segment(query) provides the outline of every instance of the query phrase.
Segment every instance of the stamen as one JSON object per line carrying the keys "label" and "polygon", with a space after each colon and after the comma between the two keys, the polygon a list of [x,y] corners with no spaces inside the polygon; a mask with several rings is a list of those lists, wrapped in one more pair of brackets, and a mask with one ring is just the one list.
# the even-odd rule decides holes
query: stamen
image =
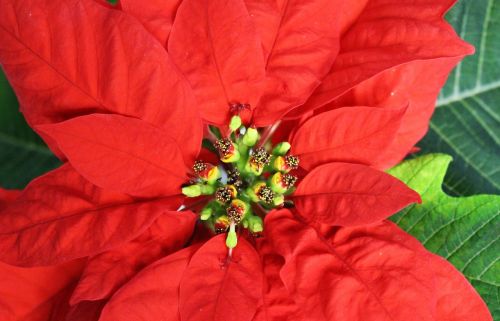
{"label": "stamen", "polygon": [[243,201],[236,199],[231,202],[230,206],[226,209],[226,213],[230,221],[239,224],[242,220],[247,210],[246,205]]}
{"label": "stamen", "polygon": [[200,160],[196,160],[193,166],[193,169],[196,174],[198,174],[206,170],[207,168],[207,164],[204,162]]}
{"label": "stamen", "polygon": [[299,178],[295,176],[290,174],[284,174],[282,178],[283,183],[287,189],[289,189],[294,186],[296,182],[298,179]]}
{"label": "stamen", "polygon": [[294,170],[298,168],[299,164],[299,159],[297,156],[289,155],[287,156],[285,156],[285,163],[289,169]]}
{"label": "stamen", "polygon": [[216,141],[214,145],[221,155],[226,156],[230,152],[232,145],[232,144],[231,140],[227,138],[223,138]]}
{"label": "stamen", "polygon": [[274,193],[271,188],[268,187],[264,185],[264,186],[261,187],[257,193],[257,195],[261,201],[262,201],[267,204],[272,204],[274,199],[275,194]]}
{"label": "stamen", "polygon": [[215,195],[216,200],[223,204],[228,202],[235,198],[237,193],[235,187],[233,186],[222,186],[217,189]]}
{"label": "stamen", "polygon": [[256,149],[255,149],[253,153],[251,158],[252,162],[256,164],[257,165],[262,166],[262,167],[269,164],[271,159],[271,155],[267,153],[267,152],[264,148],[260,147]]}

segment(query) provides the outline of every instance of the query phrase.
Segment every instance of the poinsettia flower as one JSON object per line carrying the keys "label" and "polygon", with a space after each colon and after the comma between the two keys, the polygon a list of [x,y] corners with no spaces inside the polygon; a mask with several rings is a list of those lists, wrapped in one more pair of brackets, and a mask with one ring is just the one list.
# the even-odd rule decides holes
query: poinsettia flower
{"label": "poinsettia flower", "polygon": [[[424,133],[436,95],[451,67],[472,50],[441,19],[450,2],[432,4],[371,1],[348,4],[341,1],[288,1],[279,4],[265,1],[204,1],[186,0],[163,7],[160,1],[141,6],[124,0],[116,10],[99,1],[1,1],[0,35],[9,50],[0,51],[0,60],[19,97],[28,122],[41,134],[54,152],[69,163],[31,183],[21,195],[0,214],[0,259],[19,265],[48,265],[91,256],[71,301],[73,321],[91,311],[86,320],[96,319],[103,305],[102,320],[168,318],[183,320],[277,318],[289,316],[288,310],[280,311],[280,302],[289,302],[293,311],[321,320],[344,314],[328,291],[309,296],[311,288],[322,289],[317,276],[305,273],[315,253],[325,258],[326,275],[337,268],[319,233],[302,232],[320,224],[356,230],[356,226],[377,222],[420,199],[416,193],[380,170],[402,159]],[[421,270],[396,258],[404,251],[397,249],[367,267],[378,272],[357,279],[364,292],[356,299],[370,303],[367,310],[361,305],[351,313],[353,319],[365,318],[364,313],[372,313],[372,320],[409,318],[407,311],[393,304],[407,294],[424,306],[421,320],[459,319],[474,309],[481,320],[488,320],[488,313],[480,299],[462,277],[445,262],[438,261]],[[220,125],[225,136],[211,142],[225,166],[208,163],[206,159],[194,162],[199,152],[203,128],[197,116],[198,111],[205,122]],[[175,211],[182,203],[195,211],[210,230],[224,234],[207,240],[204,246],[189,240],[196,217],[191,211]],[[410,80],[390,75],[376,103],[364,102],[365,94],[377,90],[369,82],[401,66],[410,66]],[[461,291],[460,298],[452,300],[436,278],[426,278],[435,271],[445,271]],[[341,276],[345,292],[362,293],[348,282],[360,267],[347,264],[339,269],[352,271]],[[288,120],[280,130],[287,141],[270,148],[267,143],[282,117]],[[370,232],[363,242],[345,240],[346,247],[371,252],[367,239],[377,232]],[[412,248],[406,256],[427,263],[431,254]],[[420,77],[433,80],[419,85],[425,96],[407,89]],[[132,277],[145,266],[187,243],[195,244],[162,259]],[[289,211],[274,209],[293,205],[296,225],[289,223]],[[419,276],[407,292],[401,279],[411,279],[415,273]],[[393,229],[381,231],[391,249]],[[385,261],[392,259],[389,269],[401,273],[389,279]],[[317,311],[300,310],[303,304],[325,307]],[[280,247],[280,238],[304,241]],[[182,200],[182,195],[202,198],[203,203]],[[374,293],[371,289],[391,288],[388,294]],[[266,235],[254,248],[254,234]],[[261,265],[268,250],[274,261]],[[307,283],[293,288],[294,280]],[[227,173],[227,179],[220,180],[219,172]],[[397,98],[384,100],[384,94]]]}

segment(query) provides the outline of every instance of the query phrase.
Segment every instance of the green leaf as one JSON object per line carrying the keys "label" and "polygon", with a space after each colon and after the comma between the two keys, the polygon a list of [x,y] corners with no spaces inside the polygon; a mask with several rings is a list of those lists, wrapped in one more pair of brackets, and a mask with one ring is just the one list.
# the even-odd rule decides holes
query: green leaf
{"label": "green leaf", "polygon": [[14,189],[22,188],[30,181],[34,178],[56,167],[61,163],[58,160],[45,145],[41,139],[30,128],[26,123],[23,116],[18,110],[18,104],[15,96],[4,75],[0,69],[0,186],[5,188]]}
{"label": "green leaf", "polygon": [[452,195],[471,195],[481,193],[500,194],[500,62],[498,58],[500,51],[500,1],[494,0],[460,0],[446,17],[461,37],[476,47],[476,54],[466,58],[452,73],[438,100],[435,114],[430,125],[430,129],[426,137],[418,144],[424,154],[431,152],[443,152],[453,156],[454,161],[444,182],[444,189]]}
{"label": "green leaf", "polygon": [[452,159],[450,156],[441,154],[430,154],[418,158],[406,161],[390,170],[389,173],[398,178],[415,190],[420,193],[423,201],[422,205],[412,205],[391,218],[396,223],[402,228],[420,240],[427,249],[445,258],[466,276],[488,305],[493,315],[495,320],[500,320],[500,301],[499,297],[500,289],[500,196],[490,195],[480,195],[460,198],[452,197],[443,192],[442,183],[448,166]]}

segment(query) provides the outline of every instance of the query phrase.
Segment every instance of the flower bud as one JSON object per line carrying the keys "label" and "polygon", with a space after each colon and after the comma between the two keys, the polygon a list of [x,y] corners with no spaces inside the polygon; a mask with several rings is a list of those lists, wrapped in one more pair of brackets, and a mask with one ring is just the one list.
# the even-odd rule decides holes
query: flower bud
{"label": "flower bud", "polygon": [[297,180],[297,177],[293,175],[289,174],[283,174],[280,172],[278,172],[273,175],[269,181],[271,189],[275,192],[279,194],[283,194],[293,187]]}
{"label": "flower bud", "polygon": [[212,215],[214,211],[211,205],[209,204],[201,210],[200,215],[200,219],[203,221],[205,221],[209,219]]}
{"label": "flower bud", "polygon": [[192,185],[188,186],[182,187],[182,194],[183,194],[188,197],[197,197],[201,195],[201,189],[200,185]]}
{"label": "flower bud", "polygon": [[298,168],[299,163],[299,159],[297,156],[289,155],[287,156],[277,156],[274,161],[273,164],[273,168],[284,173],[287,173]]}
{"label": "flower bud", "polygon": [[272,204],[275,197],[275,195],[271,188],[267,187],[269,186],[264,185],[256,193],[260,201],[266,204]]}
{"label": "flower bud", "polygon": [[215,187],[211,185],[198,185],[200,186],[200,190],[202,195],[209,195],[214,194],[215,190]]}
{"label": "flower bud", "polygon": [[218,188],[215,193],[215,198],[219,203],[223,204],[227,203],[233,199],[237,197],[237,189],[232,185],[227,185]]}
{"label": "flower bud", "polygon": [[242,120],[241,119],[238,115],[235,115],[231,118],[230,122],[229,127],[232,132],[233,132],[240,128],[242,124]]}
{"label": "flower bud", "polygon": [[249,159],[248,163],[248,167],[253,174],[257,176],[261,175],[264,169],[264,167],[270,163],[271,157],[264,148],[260,147],[260,148],[255,149]]}
{"label": "flower bud", "polygon": [[229,206],[226,210],[227,216],[231,222],[233,222],[237,224],[241,222],[245,216],[249,209],[249,205],[243,201],[239,199],[236,199],[232,200]]}
{"label": "flower bud", "polygon": [[226,232],[230,225],[230,221],[228,217],[225,215],[221,215],[223,216],[219,216],[215,221],[214,226],[215,233],[219,234],[224,233]]}
{"label": "flower bud", "polygon": [[260,137],[260,136],[257,129],[251,127],[247,129],[247,130],[243,137],[242,142],[247,146],[252,147],[256,144]]}
{"label": "flower bud", "polygon": [[227,163],[232,163],[238,161],[240,158],[240,154],[236,146],[230,140],[226,138],[227,139],[223,139],[217,140],[214,144],[219,153],[221,161]]}
{"label": "flower bud", "polygon": [[274,199],[273,200],[273,205],[276,207],[284,205],[285,199],[283,195],[275,195]]}
{"label": "flower bud", "polygon": [[197,160],[193,166],[193,169],[197,176],[208,183],[211,184],[215,183],[220,177],[221,179],[221,173],[218,167],[213,165],[212,164],[203,162],[204,161]]}
{"label": "flower bud", "polygon": [[272,151],[272,153],[273,155],[282,156],[286,154],[290,149],[291,147],[290,143],[286,142],[281,142],[276,145]]}
{"label": "flower bud", "polygon": [[259,233],[263,231],[263,223],[262,219],[258,216],[257,216],[251,215],[253,216],[248,217],[247,221],[248,223],[248,229],[253,233]]}
{"label": "flower bud", "polygon": [[258,182],[257,182],[250,187],[246,189],[246,192],[247,194],[250,198],[252,202],[259,202],[260,200],[258,196],[258,193],[260,189],[264,186],[266,186],[266,183],[261,181],[260,181]]}

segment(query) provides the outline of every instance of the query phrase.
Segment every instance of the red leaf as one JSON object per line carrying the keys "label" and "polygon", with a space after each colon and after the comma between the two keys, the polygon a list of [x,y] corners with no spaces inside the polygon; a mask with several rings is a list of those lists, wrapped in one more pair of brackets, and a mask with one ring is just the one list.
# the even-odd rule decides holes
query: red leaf
{"label": "red leaf", "polygon": [[284,259],[280,256],[273,252],[273,250],[268,240],[265,238],[259,240],[257,248],[261,258],[264,277],[263,280],[263,290],[261,302],[252,321],[298,321],[307,320],[301,313],[300,309],[291,298],[280,277],[279,273],[284,263]]}
{"label": "red leaf", "polygon": [[406,109],[384,109],[365,107],[351,107],[338,109],[320,114],[307,120],[296,132],[292,139],[293,152],[300,157],[300,166],[309,170],[319,165],[335,161],[357,163],[369,165],[375,163],[386,146],[393,140],[400,125],[401,120],[405,113]]}
{"label": "red leaf", "polygon": [[186,75],[198,98],[198,104],[203,120],[220,125],[227,124],[230,115],[229,104],[233,102],[250,104],[251,109],[255,107],[261,94],[264,77],[264,64],[262,50],[253,24],[242,0],[211,0],[207,1],[191,0],[184,0],[178,10],[169,41],[168,48],[173,60]]}
{"label": "red leaf", "polygon": [[164,321],[179,321],[179,288],[182,277],[193,254],[200,247],[196,246],[192,246],[164,258],[149,266],[142,271],[116,293],[105,307],[101,315],[100,321],[111,321],[122,320],[125,316],[127,321],[161,320]]}
{"label": "red leaf", "polygon": [[225,235],[219,235],[206,242],[194,255],[181,281],[179,310],[182,320],[197,321],[250,321],[255,314],[258,302],[262,294],[262,272],[258,255],[252,246],[244,238],[240,238],[231,259],[227,258],[228,249],[225,245]]}
{"label": "red leaf", "polygon": [[460,39],[442,17],[444,13],[455,1],[445,0],[434,1],[420,0],[374,0],[369,2],[359,17],[342,38],[341,45],[341,50],[331,70],[306,104],[290,113],[288,117],[297,117],[309,110],[320,107],[326,104],[355,86],[385,70],[413,61],[437,59],[449,57],[456,57],[459,61],[463,56],[473,54],[473,47]]}
{"label": "red leaf", "polygon": [[0,320],[5,321],[63,321],[66,311],[68,307],[67,300],[73,287],[81,272],[84,263],[81,259],[60,265],[47,267],[29,268],[23,268],[11,266],[4,263],[0,262]]}
{"label": "red leaf", "polygon": [[[62,0],[31,0],[21,1],[5,0],[0,3],[0,62],[20,101],[21,109],[31,126],[62,121],[77,116],[92,113],[116,113],[139,118],[168,129],[181,141],[194,142],[198,145],[187,144],[187,153],[195,154],[199,148],[200,128],[198,132],[192,92],[187,82],[172,63],[164,49],[134,18],[114,9],[108,9],[94,1]],[[185,125],[193,122],[193,127]]]}
{"label": "red leaf", "polygon": [[108,298],[120,287],[128,281],[141,270],[153,262],[179,249],[186,244],[193,232],[195,222],[198,216],[191,212],[168,212],[163,214],[140,236],[136,239],[118,248],[100,254],[89,259],[79,283],[74,292],[71,299],[71,304],[74,305],[81,301],[89,300],[93,301]]}
{"label": "red leaf", "polygon": [[75,169],[91,182],[99,187],[133,195],[150,197],[180,194],[182,184],[187,181],[187,168],[180,153],[179,144],[165,131],[138,119],[117,115],[93,114],[77,117],[62,123],[38,126],[38,129],[46,134],[56,141],[59,147]]}
{"label": "red leaf", "polygon": [[137,18],[144,26],[162,45],[166,46],[168,37],[170,33],[177,9],[182,1],[180,0],[150,0],[146,1],[126,0],[120,0],[120,4],[123,11]]}
{"label": "red leaf", "polygon": [[9,203],[13,201],[20,195],[21,191],[17,190],[10,190],[4,189],[0,187],[0,210],[1,210]]}
{"label": "red leaf", "polygon": [[[469,320],[487,321],[492,320],[484,303],[463,276],[452,268],[450,264],[425,251],[417,241],[390,222],[356,228],[341,228],[327,238],[322,237],[314,229],[303,224],[294,219],[289,211],[284,210],[266,217],[266,235],[273,239],[273,246],[279,254],[284,257],[285,263],[280,273],[281,277],[291,296],[311,320],[338,320],[369,321],[396,320],[434,321]],[[443,286],[442,281],[445,274],[450,284]],[[450,291],[453,286],[457,287],[458,294]]]}
{"label": "red leaf", "polygon": [[344,163],[330,163],[316,168],[306,175],[298,186],[296,191],[292,196],[298,211],[305,219],[327,224],[344,226],[368,224],[387,218],[411,203],[420,202],[419,195],[397,179],[387,174],[363,165]]}
{"label": "red leaf", "polygon": [[251,14],[256,17],[256,22],[263,41],[264,52],[266,59],[266,78],[265,91],[254,114],[254,122],[256,126],[264,126],[272,124],[283,116],[289,110],[305,102],[310,95],[330,69],[339,49],[339,40],[341,28],[340,18],[343,12],[344,1],[336,0],[290,0],[280,1],[280,4],[268,4],[261,0],[245,0]]}
{"label": "red leaf", "polygon": [[429,122],[439,93],[446,80],[449,73],[462,57],[454,57],[412,62],[387,70],[355,87],[326,108],[333,108],[340,106],[345,106],[362,104],[367,106],[382,107],[388,109],[408,103],[408,108],[401,121],[401,125],[394,140],[383,149],[377,162],[377,168],[387,169],[397,164],[410,152],[412,147],[424,136],[428,129]]}
{"label": "red leaf", "polygon": [[63,166],[31,182],[19,197],[7,207],[0,211],[0,260],[12,264],[24,266],[49,265],[99,253],[127,242],[135,238],[150,226],[158,216],[179,206],[179,199],[174,197],[151,200],[137,200],[129,196],[102,190],[89,183],[68,165]]}

